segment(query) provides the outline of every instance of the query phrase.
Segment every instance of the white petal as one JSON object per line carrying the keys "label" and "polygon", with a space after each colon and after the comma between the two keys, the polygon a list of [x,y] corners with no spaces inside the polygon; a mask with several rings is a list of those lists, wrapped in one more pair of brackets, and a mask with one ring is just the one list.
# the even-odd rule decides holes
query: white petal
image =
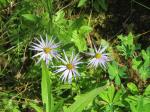
{"label": "white petal", "polygon": [[93,52],[89,53],[84,53],[90,56],[95,56],[95,53]]}
{"label": "white petal", "polygon": [[72,81],[72,71],[70,69],[68,77],[68,83],[71,83]]}
{"label": "white petal", "polygon": [[74,69],[73,72],[75,80],[77,76],[79,77],[81,75],[77,72],[78,71]]}
{"label": "white petal", "polygon": [[46,44],[45,42],[46,46],[48,46],[49,42],[47,34],[46,35]]}
{"label": "white petal", "polygon": [[60,66],[52,66],[55,67],[59,67],[57,68],[65,67],[67,66],[62,65]]}
{"label": "white petal", "polygon": [[50,40],[50,43],[53,43],[55,40],[54,36],[52,36]]}
{"label": "white petal", "polygon": [[46,64],[47,65],[48,65],[50,60],[48,59],[45,60]]}
{"label": "white petal", "polygon": [[42,47],[45,47],[45,44],[44,44],[39,40],[36,38],[34,39],[37,40]]}
{"label": "white petal", "polygon": [[98,52],[102,53],[106,50],[107,46],[105,47],[104,47]]}
{"label": "white petal", "polygon": [[44,54],[45,53],[42,52],[38,53],[31,57],[33,58],[40,55]]}
{"label": "white petal", "polygon": [[97,54],[98,51],[95,45],[94,44],[94,49]]}
{"label": "white petal", "polygon": [[59,69],[53,72],[57,73],[61,72],[67,69],[66,67],[63,67]]}
{"label": "white petal", "polygon": [[41,42],[43,47],[46,47],[46,44],[43,39],[41,35],[40,36]]}
{"label": "white petal", "polygon": [[68,76],[69,70],[65,70],[61,76],[63,82],[64,81],[65,82],[66,81]]}
{"label": "white petal", "polygon": [[43,59],[44,61],[44,55],[42,55],[36,63],[37,64]]}
{"label": "white petal", "polygon": [[32,42],[33,46],[36,46],[40,48],[42,48],[44,47],[40,44],[39,44]]}
{"label": "white petal", "polygon": [[67,64],[67,62],[58,56],[58,60],[59,59],[65,64]]}
{"label": "white petal", "polygon": [[75,65],[75,66],[79,64],[82,64],[84,62],[77,62],[72,64]]}
{"label": "white petal", "polygon": [[71,54],[70,62],[74,61],[73,60],[74,52],[72,50],[72,56]]}
{"label": "white petal", "polygon": [[60,46],[60,42],[52,45],[51,44],[51,48],[56,48]]}
{"label": "white petal", "polygon": [[32,50],[43,51],[43,49],[35,46],[30,46],[33,48],[29,48]]}
{"label": "white petal", "polygon": [[68,56],[67,58],[66,54],[64,50],[63,51],[65,57],[65,61],[66,59],[67,63],[69,63]]}
{"label": "white petal", "polygon": [[76,63],[80,61],[82,58],[83,57],[79,58],[76,60]]}
{"label": "white petal", "polygon": [[82,59],[82,57],[80,58],[78,58],[79,53],[78,53],[73,60],[73,63],[76,63]]}

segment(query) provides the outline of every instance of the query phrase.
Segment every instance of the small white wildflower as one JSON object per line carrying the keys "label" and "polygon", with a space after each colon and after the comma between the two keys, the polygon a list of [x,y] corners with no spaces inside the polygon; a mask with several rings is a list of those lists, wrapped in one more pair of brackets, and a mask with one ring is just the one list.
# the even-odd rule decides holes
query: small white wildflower
{"label": "small white wildflower", "polygon": [[103,47],[103,49],[101,45],[98,50],[94,45],[94,52],[88,53],[86,53],[93,57],[91,60],[89,60],[88,66],[96,68],[100,65],[103,69],[106,69],[107,62],[111,60],[110,59],[108,56],[110,54],[106,53],[105,52],[105,51],[107,47]]}
{"label": "small white wildflower", "polygon": [[40,36],[40,40],[36,39],[38,43],[34,43],[32,42],[33,45],[32,45],[30,49],[39,52],[33,56],[33,58],[39,56],[40,56],[40,57],[37,63],[39,63],[42,59],[47,63],[45,64],[49,64],[49,61],[52,61],[53,56],[55,58],[57,58],[58,54],[56,48],[60,46],[60,44],[58,43],[54,43],[54,39],[52,37],[49,41],[47,36],[46,34],[46,41],[43,40],[42,36]]}
{"label": "small white wildflower", "polygon": [[63,51],[64,53],[65,60],[61,58],[58,58],[62,61],[63,65],[59,66],[55,66],[59,68],[59,69],[54,72],[56,73],[63,72],[61,76],[60,77],[64,83],[65,82],[66,82],[68,78],[68,83],[71,83],[72,82],[72,78],[73,76],[76,80],[76,77],[80,76],[80,75],[77,70],[78,66],[76,65],[83,63],[79,61],[82,59],[80,58],[78,58],[78,54],[74,56],[73,52],[72,51],[72,55],[70,59],[68,59],[68,57],[66,55],[65,51]]}

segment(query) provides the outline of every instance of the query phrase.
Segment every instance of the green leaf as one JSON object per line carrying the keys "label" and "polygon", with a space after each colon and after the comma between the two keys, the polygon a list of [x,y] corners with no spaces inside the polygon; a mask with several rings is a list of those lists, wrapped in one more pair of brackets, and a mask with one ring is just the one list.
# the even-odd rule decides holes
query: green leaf
{"label": "green leaf", "polygon": [[[122,106],[123,105],[121,101],[122,101],[122,99],[123,91],[121,89],[116,91],[115,92],[115,88],[113,84],[111,85],[109,85],[107,89],[101,92],[100,93],[99,95],[101,99],[100,102],[102,99],[103,104],[102,102],[102,107],[105,107],[106,112],[107,112],[108,109],[108,112],[110,112],[114,111],[116,105],[117,106]],[[111,110],[113,111],[110,111]]]}
{"label": "green leaf", "polygon": [[121,84],[121,80],[119,76],[117,75],[115,78],[115,83],[116,85],[120,85]]}
{"label": "green leaf", "polygon": [[134,70],[138,70],[138,68],[142,61],[135,58],[133,59],[132,60],[132,67]]}
{"label": "green leaf", "polygon": [[121,41],[120,45],[117,46],[117,48],[121,53],[121,55],[125,56],[126,60],[128,57],[133,57],[135,49],[134,40],[133,42],[134,38],[134,37],[131,32],[130,34],[129,32],[128,36],[119,35],[118,37]]}
{"label": "green leaf", "polygon": [[150,64],[150,47],[148,47],[146,51],[144,50],[143,49],[141,53],[144,60],[144,66],[149,66]]}
{"label": "green leaf", "polygon": [[36,16],[32,14],[22,14],[22,17],[27,20],[30,21],[34,22],[37,21],[37,16]]}
{"label": "green leaf", "polygon": [[44,61],[42,63],[42,78],[41,85],[42,93],[42,97],[43,105],[46,106],[46,112],[53,112],[54,104],[53,98],[52,95],[51,84],[50,75],[48,75],[52,73],[50,72],[49,71]]}
{"label": "green leaf", "polygon": [[12,111],[13,112],[22,112],[20,110],[14,107]]}
{"label": "green leaf", "polygon": [[62,108],[64,101],[61,101],[57,103],[54,107],[54,112],[60,112],[59,109]]}
{"label": "green leaf", "polygon": [[115,92],[115,88],[113,84],[108,88],[108,93],[109,101],[112,102],[113,102],[113,100]]}
{"label": "green leaf", "polygon": [[144,100],[143,96],[139,96],[137,103],[137,110],[138,112],[142,112],[144,109],[144,101],[142,100]]}
{"label": "green leaf", "polygon": [[67,22],[67,20],[65,20],[65,12],[63,11],[58,11],[54,17],[54,24],[58,24],[59,25]]}
{"label": "green leaf", "polygon": [[109,76],[111,80],[115,80],[115,84],[120,85],[121,83],[121,79],[119,78],[126,78],[126,75],[125,70],[126,72],[126,67],[120,67],[118,63],[114,61],[113,60],[112,64],[108,64],[108,70]]}
{"label": "green leaf", "polygon": [[7,6],[9,3],[7,0],[0,0],[0,9],[1,9]]}
{"label": "green leaf", "polygon": [[116,74],[116,68],[110,64],[108,64],[108,71],[110,79],[113,80],[115,78]]}
{"label": "green leaf", "polygon": [[107,91],[102,91],[101,93],[100,91],[99,97],[103,98],[101,99],[103,100],[108,103],[109,103],[109,98],[107,94]]}
{"label": "green leaf", "polygon": [[137,86],[133,83],[131,82],[127,84],[128,89],[129,89],[132,94],[137,94],[139,92]]}
{"label": "green leaf", "polygon": [[144,95],[150,95],[150,85],[148,85],[144,92]]}
{"label": "green leaf", "polygon": [[106,1],[107,0],[98,0],[98,2],[102,9],[104,9],[106,12],[108,8],[108,5]]}
{"label": "green leaf", "polygon": [[85,6],[85,4],[87,0],[80,0],[78,4],[78,7],[82,7],[84,4]]}
{"label": "green leaf", "polygon": [[117,105],[123,105],[121,101],[123,95],[123,91],[121,89],[119,90],[118,90],[114,97],[113,102]]}
{"label": "green leaf", "polygon": [[73,37],[72,40],[75,44],[77,47],[79,51],[80,52],[86,50],[87,50],[87,46],[86,41],[84,37],[79,35],[76,29],[73,33]]}
{"label": "green leaf", "polygon": [[88,33],[92,31],[92,28],[89,26],[84,25],[83,27],[82,25],[79,31],[81,35],[82,34],[84,36]]}
{"label": "green leaf", "polygon": [[28,105],[34,109],[37,111],[35,112],[42,112],[42,108],[40,107],[36,104],[32,102],[29,102]]}
{"label": "green leaf", "polygon": [[150,103],[148,103],[144,105],[144,109],[143,112],[149,112],[150,110]]}
{"label": "green leaf", "polygon": [[104,87],[100,87],[93,90],[85,94],[83,94],[77,97],[76,101],[68,108],[63,111],[66,112],[82,112],[85,107],[89,105],[98,94],[105,89],[106,86],[102,86]]}

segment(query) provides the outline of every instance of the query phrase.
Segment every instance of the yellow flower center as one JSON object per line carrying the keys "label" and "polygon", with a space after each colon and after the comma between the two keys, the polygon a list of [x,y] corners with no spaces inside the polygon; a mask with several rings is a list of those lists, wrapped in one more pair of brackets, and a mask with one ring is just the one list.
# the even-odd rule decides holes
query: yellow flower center
{"label": "yellow flower center", "polygon": [[44,51],[47,55],[52,49],[47,47],[45,49],[44,47]]}
{"label": "yellow flower center", "polygon": [[99,59],[100,58],[102,57],[102,54],[98,53],[96,53],[95,58]]}
{"label": "yellow flower center", "polygon": [[74,66],[73,65],[69,63],[69,64],[66,65],[66,67],[70,70],[74,68]]}

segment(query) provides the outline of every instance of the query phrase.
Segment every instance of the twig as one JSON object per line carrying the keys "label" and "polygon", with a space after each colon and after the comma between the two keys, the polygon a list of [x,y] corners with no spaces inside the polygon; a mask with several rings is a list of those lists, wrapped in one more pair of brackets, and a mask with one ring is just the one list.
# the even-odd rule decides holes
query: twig
{"label": "twig", "polygon": [[145,8],[150,10],[150,7],[147,6],[140,3],[135,0],[132,0],[133,2],[144,7]]}

